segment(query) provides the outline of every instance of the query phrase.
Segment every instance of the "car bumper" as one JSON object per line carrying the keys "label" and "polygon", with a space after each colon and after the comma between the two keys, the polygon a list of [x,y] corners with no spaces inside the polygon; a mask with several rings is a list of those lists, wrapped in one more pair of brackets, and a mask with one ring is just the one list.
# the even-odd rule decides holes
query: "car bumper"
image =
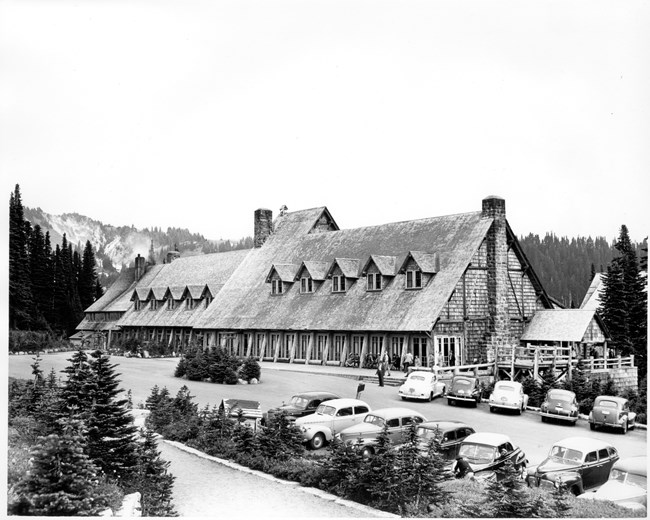
{"label": "car bumper", "polygon": [[521,408],[521,405],[517,404],[506,403],[500,402],[490,402],[489,405],[490,406],[494,408],[499,408],[513,410],[517,410]]}
{"label": "car bumper", "polygon": [[611,422],[600,420],[595,420],[591,419],[589,422],[594,425],[597,426],[603,426],[613,428],[618,428],[623,429],[625,424],[625,421],[620,422]]}
{"label": "car bumper", "polygon": [[427,400],[431,394],[430,392],[425,394],[426,393],[413,392],[415,393],[405,392],[400,390],[401,391],[398,391],[398,396],[410,399],[420,399]]}
{"label": "car bumper", "polygon": [[571,416],[569,412],[553,412],[549,411],[545,412],[540,411],[540,416],[549,418],[554,419],[567,421],[571,422],[575,422],[578,420],[578,416]]}
{"label": "car bumper", "polygon": [[455,401],[474,402],[478,402],[478,400],[475,396],[467,395],[457,395],[449,394],[448,393],[447,398]]}
{"label": "car bumper", "polygon": [[555,484],[551,481],[537,476],[530,475],[526,477],[526,481],[529,487],[537,487],[545,489],[552,490],[555,488]]}

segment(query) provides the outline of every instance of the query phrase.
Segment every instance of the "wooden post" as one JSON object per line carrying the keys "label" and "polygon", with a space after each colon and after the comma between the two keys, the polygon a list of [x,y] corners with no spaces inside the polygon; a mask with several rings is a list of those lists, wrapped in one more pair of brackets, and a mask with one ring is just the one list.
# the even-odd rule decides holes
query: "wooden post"
{"label": "wooden post", "polygon": [[305,355],[305,364],[309,364],[309,361],[311,357],[311,354],[315,340],[315,332],[310,333],[309,343],[308,341],[307,351]]}
{"label": "wooden post", "polygon": [[539,374],[539,349],[535,347],[534,352],[534,365],[533,376],[535,380],[538,380]]}

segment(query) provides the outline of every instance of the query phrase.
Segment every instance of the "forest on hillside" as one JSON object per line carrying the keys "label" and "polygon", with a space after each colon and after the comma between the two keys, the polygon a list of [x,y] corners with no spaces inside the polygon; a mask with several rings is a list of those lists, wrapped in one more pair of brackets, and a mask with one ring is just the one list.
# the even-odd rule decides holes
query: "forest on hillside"
{"label": "forest on hillside", "polygon": [[[605,272],[612,259],[618,255],[613,242],[609,242],[603,237],[592,238],[579,237],[575,238],[559,237],[552,233],[547,233],[541,240],[538,234],[530,234],[518,238],[524,252],[548,294],[559,301],[568,308],[575,308],[579,307],[595,273],[600,272]],[[634,244],[639,259],[645,257],[647,262],[647,237],[643,242]]]}

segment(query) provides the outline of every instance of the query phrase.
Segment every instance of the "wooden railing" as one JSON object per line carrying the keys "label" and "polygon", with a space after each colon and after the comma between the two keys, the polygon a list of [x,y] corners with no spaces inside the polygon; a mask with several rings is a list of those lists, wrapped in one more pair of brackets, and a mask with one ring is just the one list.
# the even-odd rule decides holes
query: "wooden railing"
{"label": "wooden railing", "polygon": [[566,366],[572,359],[570,347],[544,346],[519,346],[515,347],[509,346],[497,347],[496,358],[497,365],[511,364],[536,366],[534,365],[562,365]]}
{"label": "wooden railing", "polygon": [[626,357],[606,358],[586,358],[580,359],[579,364],[581,369],[591,371],[604,371],[619,368],[629,368],[634,367],[634,355]]}

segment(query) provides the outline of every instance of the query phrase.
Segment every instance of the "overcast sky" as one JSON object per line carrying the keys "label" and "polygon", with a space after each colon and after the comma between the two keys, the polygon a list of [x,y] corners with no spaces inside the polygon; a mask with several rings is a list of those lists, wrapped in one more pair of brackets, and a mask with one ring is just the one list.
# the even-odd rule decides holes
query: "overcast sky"
{"label": "overcast sky", "polygon": [[326,205],[342,229],[481,209],[481,198],[494,194],[505,198],[509,223],[519,236],[526,233],[616,237],[621,224],[627,224],[634,241],[647,236],[650,152],[650,2],[644,1],[440,1],[110,0],[0,0],[0,168],[7,201],[15,183],[20,183],[24,204],[55,214],[77,212],[113,225],[184,227],[210,238],[238,238],[252,234],[252,212],[259,207],[294,210]]}

